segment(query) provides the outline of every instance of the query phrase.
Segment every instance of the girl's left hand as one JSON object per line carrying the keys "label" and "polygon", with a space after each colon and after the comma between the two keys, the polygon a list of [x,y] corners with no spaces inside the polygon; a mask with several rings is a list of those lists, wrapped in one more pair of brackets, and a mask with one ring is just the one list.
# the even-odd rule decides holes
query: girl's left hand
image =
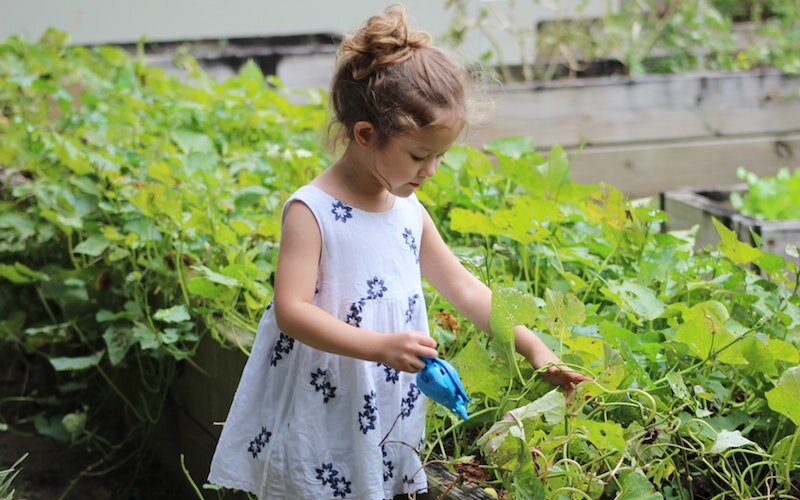
{"label": "girl's left hand", "polygon": [[591,378],[580,373],[566,369],[563,369],[558,366],[551,365],[542,373],[542,377],[551,384],[562,388],[567,393],[567,399],[570,398],[577,384],[581,382],[593,380]]}
{"label": "girl's left hand", "polygon": [[563,366],[558,356],[549,349],[536,335],[523,325],[516,325],[515,330],[517,351],[524,355],[535,369],[546,367],[541,376],[548,382],[563,389],[569,399],[578,383],[592,380],[591,378]]}

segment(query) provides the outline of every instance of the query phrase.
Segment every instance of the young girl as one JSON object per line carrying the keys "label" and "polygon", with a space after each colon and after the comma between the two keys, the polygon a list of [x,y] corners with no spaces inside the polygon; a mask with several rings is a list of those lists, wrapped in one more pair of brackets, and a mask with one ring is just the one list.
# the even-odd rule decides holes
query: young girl
{"label": "young girl", "polygon": [[[209,482],[255,493],[261,498],[300,499],[351,498],[372,500],[425,491],[428,484],[417,452],[424,441],[425,399],[416,386],[414,373],[425,366],[420,357],[437,357],[436,342],[429,336],[421,274],[460,312],[488,333],[492,291],[466,271],[446,246],[432,220],[413,193],[434,175],[444,154],[462,132],[466,122],[465,71],[443,52],[430,45],[430,35],[409,29],[403,9],[394,6],[342,41],[331,91],[332,109],[347,145],[342,157],[312,182],[293,193],[285,205],[274,300],[266,310],[212,462]],[[531,331],[520,325],[515,328],[517,349],[536,368],[560,361]],[[545,378],[569,391],[586,377],[551,366]]]}

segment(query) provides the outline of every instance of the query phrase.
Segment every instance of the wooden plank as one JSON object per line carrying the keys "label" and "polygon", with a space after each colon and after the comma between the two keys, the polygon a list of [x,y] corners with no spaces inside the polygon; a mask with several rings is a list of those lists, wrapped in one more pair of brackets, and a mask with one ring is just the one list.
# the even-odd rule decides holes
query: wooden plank
{"label": "wooden plank", "polygon": [[579,182],[590,183],[605,182],[616,187],[632,197],[651,196],[668,189],[686,186],[701,186],[730,184],[742,181],[736,175],[737,168],[742,166],[761,176],[775,175],[780,167],[800,166],[800,133],[777,136],[762,136],[708,140],[671,142],[631,146],[586,148],[579,152],[569,149],[574,179]]}
{"label": "wooden plank", "polygon": [[590,145],[616,145],[644,142],[722,137],[758,133],[787,133],[800,132],[800,76],[785,75],[775,71],[760,72],[646,76],[634,78],[613,77],[532,85],[511,85],[491,90],[488,94],[496,106],[484,125],[472,127],[466,139],[468,143],[480,146],[493,139],[511,135],[529,135],[539,147],[548,148],[554,144],[576,147],[582,143]]}
{"label": "wooden plank", "polygon": [[694,225],[698,226],[695,242],[695,249],[716,245],[719,240],[718,234],[711,218],[715,218],[727,227],[732,227],[735,210],[726,202],[732,192],[745,190],[747,185],[737,184],[738,185],[713,188],[676,189],[663,191],[660,195],[660,208],[670,216],[662,228],[666,231],[691,229]]}
{"label": "wooden plank", "polygon": [[464,500],[491,500],[493,497],[479,486],[473,483],[464,481],[462,477],[454,475],[447,470],[445,466],[438,462],[434,462],[425,466],[426,473],[428,481],[429,491],[424,497],[429,499]]}

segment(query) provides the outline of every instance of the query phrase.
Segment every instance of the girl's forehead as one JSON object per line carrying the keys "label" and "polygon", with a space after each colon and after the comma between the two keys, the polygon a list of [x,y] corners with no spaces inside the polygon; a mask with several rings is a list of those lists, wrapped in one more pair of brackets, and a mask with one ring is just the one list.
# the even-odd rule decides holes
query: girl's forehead
{"label": "girl's forehead", "polygon": [[459,136],[464,127],[463,123],[459,121],[457,122],[442,123],[425,127],[401,136],[403,141],[410,146],[420,147],[432,150],[440,150],[449,148]]}

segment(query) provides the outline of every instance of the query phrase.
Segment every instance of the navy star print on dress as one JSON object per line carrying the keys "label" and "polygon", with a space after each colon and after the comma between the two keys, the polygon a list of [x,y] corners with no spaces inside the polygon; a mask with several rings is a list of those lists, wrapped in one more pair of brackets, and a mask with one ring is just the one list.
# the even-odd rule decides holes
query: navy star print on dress
{"label": "navy star print on dress", "polygon": [[344,320],[347,323],[353,326],[360,327],[362,319],[362,314],[365,306],[368,300],[374,300],[383,297],[384,293],[388,291],[388,289],[384,284],[384,280],[376,276],[367,281],[368,290],[367,293],[367,297],[362,297],[357,301],[350,304],[349,311]]}
{"label": "navy star print on dress", "polygon": [[394,467],[391,460],[387,460],[387,453],[384,446],[381,447],[383,462],[383,468],[384,466],[383,478],[384,482],[388,481],[393,476]]}
{"label": "navy star print on dress", "polygon": [[336,387],[333,387],[329,379],[328,371],[318,368],[316,372],[312,372],[311,377],[311,383],[315,388],[317,392],[322,392],[323,396],[323,402],[326,403],[335,396]]}
{"label": "navy star print on dress", "polygon": [[295,339],[286,335],[282,332],[280,332],[279,337],[274,349],[270,362],[271,366],[276,366],[279,360],[283,359],[283,356],[290,353],[294,347]]}
{"label": "navy star print on dress", "polygon": [[382,367],[385,373],[385,381],[388,382],[395,383],[399,380],[399,376],[400,372],[397,370],[387,365],[381,363],[377,363],[377,366]]}
{"label": "navy star print on dress", "polygon": [[419,388],[414,383],[410,383],[410,388],[407,394],[407,397],[402,399],[401,408],[401,414],[403,419],[409,417],[420,394]]}
{"label": "navy star print on dress", "polygon": [[416,294],[408,298],[408,308],[405,313],[405,323],[410,323],[412,319],[413,315],[414,308],[419,298],[419,294]]}
{"label": "navy star print on dress", "polygon": [[340,221],[346,223],[348,219],[350,219],[353,217],[351,213],[353,209],[340,201],[336,200],[338,201],[332,205],[331,212],[334,216],[336,221]]}
{"label": "navy star print on dress", "polygon": [[412,251],[415,257],[416,262],[419,263],[419,256],[418,249],[415,238],[411,229],[409,228],[405,228],[403,234],[404,240],[406,244]]}
{"label": "navy star print on dress", "polygon": [[272,432],[267,432],[266,427],[262,426],[261,430],[249,444],[248,451],[252,454],[253,458],[257,458],[261,452],[264,447],[268,444],[272,435]]}
{"label": "navy star print on dress", "polygon": [[363,308],[365,304],[365,299],[362,298],[355,302],[350,305],[350,310],[348,314],[345,319],[345,322],[353,326],[359,327],[362,320],[362,316]]}
{"label": "navy star print on dress", "polygon": [[332,463],[323,463],[321,467],[315,469],[317,474],[316,478],[322,482],[322,485],[329,485],[333,492],[334,497],[338,497],[345,498],[347,494],[351,493],[351,482],[346,480],[344,476],[338,478],[339,472],[334,468]]}
{"label": "navy star print on dress", "polygon": [[373,300],[383,296],[383,295],[387,290],[386,286],[384,286],[384,279],[379,279],[376,275],[375,277],[368,281],[367,283],[369,287],[368,295],[367,299]]}
{"label": "navy star print on dress", "polygon": [[363,434],[367,434],[368,430],[374,430],[375,426],[377,407],[375,400],[377,395],[372,390],[370,393],[364,396],[365,403],[363,407],[364,412],[358,412],[358,417],[360,429]]}

